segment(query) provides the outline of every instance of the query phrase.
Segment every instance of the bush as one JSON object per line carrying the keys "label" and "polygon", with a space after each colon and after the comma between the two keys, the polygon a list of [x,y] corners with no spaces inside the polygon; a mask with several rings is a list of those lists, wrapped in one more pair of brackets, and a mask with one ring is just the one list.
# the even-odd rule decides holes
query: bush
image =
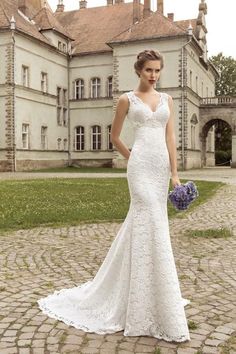
{"label": "bush", "polygon": [[232,156],[231,150],[224,151],[220,150],[219,150],[215,152],[215,164],[217,165],[222,164],[226,165],[230,165],[230,161],[232,157],[231,154]]}

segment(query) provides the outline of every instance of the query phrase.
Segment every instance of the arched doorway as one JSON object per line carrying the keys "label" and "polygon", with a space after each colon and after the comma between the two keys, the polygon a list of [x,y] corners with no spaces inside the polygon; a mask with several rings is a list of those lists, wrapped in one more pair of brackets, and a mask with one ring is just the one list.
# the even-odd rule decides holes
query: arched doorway
{"label": "arched doorway", "polygon": [[[223,119],[217,118],[216,119],[212,119],[207,122],[202,128],[200,135],[201,145],[201,166],[203,167],[211,165],[212,167],[212,161],[208,161],[213,159],[213,151],[214,153],[215,166],[223,165],[227,165],[229,166],[232,159],[232,143],[233,133],[231,125]],[[229,142],[225,148],[222,141],[224,133],[224,129],[230,134],[229,138]],[[222,157],[222,160],[219,156],[224,154],[228,156],[228,160]],[[218,155],[216,158],[216,150]],[[227,129],[223,128],[227,127]],[[218,151],[222,151],[219,153]],[[222,163],[219,161],[223,161]]]}

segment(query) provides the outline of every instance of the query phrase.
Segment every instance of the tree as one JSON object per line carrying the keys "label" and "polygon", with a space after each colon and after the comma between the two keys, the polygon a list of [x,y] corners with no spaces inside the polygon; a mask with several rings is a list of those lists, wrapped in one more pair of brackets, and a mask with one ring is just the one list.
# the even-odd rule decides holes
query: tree
{"label": "tree", "polygon": [[234,59],[230,56],[228,57],[224,56],[222,52],[217,55],[210,58],[210,61],[214,64],[220,75],[220,77],[216,79],[216,83],[215,92],[216,96],[223,95],[236,95],[236,60]]}

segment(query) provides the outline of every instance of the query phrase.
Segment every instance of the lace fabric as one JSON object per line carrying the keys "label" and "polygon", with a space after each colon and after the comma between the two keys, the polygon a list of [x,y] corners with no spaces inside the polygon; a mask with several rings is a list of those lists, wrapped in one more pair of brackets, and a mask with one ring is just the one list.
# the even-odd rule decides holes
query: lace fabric
{"label": "lace fabric", "polygon": [[133,124],[135,131],[135,139],[127,167],[127,176],[131,200],[129,210],[99,270],[93,279],[79,286],[54,292],[46,297],[38,300],[39,307],[46,314],[76,328],[89,332],[101,334],[112,333],[123,330],[125,336],[150,336],[169,341],[182,342],[190,339],[184,308],[191,300],[182,298],[170,239],[167,209],[167,201],[170,171],[170,163],[165,138],[165,129],[169,116],[168,95],[161,93],[161,100],[155,112],[131,91],[127,93],[130,105],[127,117]]}

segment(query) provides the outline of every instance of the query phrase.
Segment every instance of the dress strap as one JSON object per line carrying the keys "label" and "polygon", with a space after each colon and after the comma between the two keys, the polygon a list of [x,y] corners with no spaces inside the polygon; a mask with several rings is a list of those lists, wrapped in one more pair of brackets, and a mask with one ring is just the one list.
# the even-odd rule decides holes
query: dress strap
{"label": "dress strap", "polygon": [[128,98],[130,103],[135,103],[136,101],[136,97],[133,92],[134,91],[128,91],[130,92],[126,92],[126,94]]}

